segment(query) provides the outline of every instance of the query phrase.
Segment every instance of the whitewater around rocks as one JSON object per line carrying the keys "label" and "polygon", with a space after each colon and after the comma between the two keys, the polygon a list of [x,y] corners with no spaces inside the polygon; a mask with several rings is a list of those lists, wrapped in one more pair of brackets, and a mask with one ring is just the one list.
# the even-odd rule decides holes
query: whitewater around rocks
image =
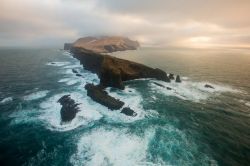
{"label": "whitewater around rocks", "polygon": [[[178,112],[179,116],[182,112],[191,119],[196,117],[192,112],[185,112],[186,107],[181,105],[183,103],[191,106],[206,109],[206,103],[221,103],[224,98],[233,95],[241,94],[245,92],[229,85],[205,81],[198,81],[186,76],[182,76],[182,83],[177,83],[173,81],[169,83],[152,79],[141,79],[125,82],[125,90],[121,90],[113,88],[105,88],[109,95],[125,102],[124,107],[131,107],[138,115],[134,117],[127,116],[121,113],[121,109],[116,111],[112,111],[89,98],[84,87],[87,83],[99,84],[99,79],[97,75],[85,70],[78,60],[74,59],[69,52],[62,51],[61,55],[67,59],[63,61],[55,61],[51,60],[43,64],[46,67],[60,75],[53,83],[60,87],[57,91],[49,88],[37,88],[24,94],[23,96],[11,97],[6,96],[0,103],[2,105],[11,104],[15,99],[22,102],[18,110],[10,114],[12,126],[23,125],[40,125],[50,132],[62,135],[67,135],[66,142],[70,144],[69,163],[76,166],[85,165],[93,166],[98,165],[181,165],[185,164],[190,165],[216,165],[218,164],[207,145],[196,141],[199,137],[197,132],[192,130],[186,129],[181,125],[183,120],[173,116],[175,107],[183,107]],[[60,115],[61,105],[57,101],[63,96],[69,94],[76,103],[80,103],[79,108],[80,110],[71,122],[62,123]],[[249,108],[249,102],[245,100],[238,101],[236,102]],[[43,153],[42,151],[34,157],[40,160]],[[205,84],[213,85],[214,89],[204,88]],[[155,82],[170,88],[170,90],[156,85]],[[75,69],[82,76],[77,76],[71,69]],[[56,150],[51,154],[56,155],[61,154]],[[199,122],[195,121],[194,126],[199,127]],[[30,165],[37,163],[33,160],[30,160]],[[201,147],[208,150],[200,151]],[[45,151],[47,147],[44,145],[43,149]],[[164,114],[169,111],[169,114]]]}

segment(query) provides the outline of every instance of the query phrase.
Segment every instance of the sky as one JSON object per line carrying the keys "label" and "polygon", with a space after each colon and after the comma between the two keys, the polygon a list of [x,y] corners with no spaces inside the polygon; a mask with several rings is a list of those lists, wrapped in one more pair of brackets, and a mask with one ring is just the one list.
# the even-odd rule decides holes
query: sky
{"label": "sky", "polygon": [[74,42],[78,37],[91,36],[101,36],[105,35],[116,36],[126,36],[140,42],[142,46],[153,47],[192,47],[196,48],[217,47],[250,47],[250,0],[0,0],[0,46],[60,46],[65,42]]}

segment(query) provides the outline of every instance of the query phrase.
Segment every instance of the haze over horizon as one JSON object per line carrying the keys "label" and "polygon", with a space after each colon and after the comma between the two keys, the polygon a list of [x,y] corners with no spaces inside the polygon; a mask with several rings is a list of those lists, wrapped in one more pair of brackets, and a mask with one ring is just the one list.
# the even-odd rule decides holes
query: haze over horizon
{"label": "haze over horizon", "polygon": [[142,46],[173,47],[193,47],[197,48],[218,47],[250,47],[250,0],[212,0],[208,1],[202,0],[180,0],[176,1],[166,0],[140,0],[136,1],[132,0],[121,1],[113,0],[46,0],[41,1],[37,0],[1,0],[0,5],[0,46],[60,46],[65,42],[71,42],[82,36],[96,36],[105,35],[126,36],[140,42]]}

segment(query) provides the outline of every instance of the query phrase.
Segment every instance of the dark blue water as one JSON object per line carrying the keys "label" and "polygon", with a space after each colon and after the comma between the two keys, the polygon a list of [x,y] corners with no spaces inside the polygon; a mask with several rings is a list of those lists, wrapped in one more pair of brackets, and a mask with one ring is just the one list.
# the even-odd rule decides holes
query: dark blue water
{"label": "dark blue water", "polygon": [[[126,82],[126,89],[122,91],[108,88],[107,90],[111,95],[124,101],[126,106],[133,108],[137,113],[137,117],[128,117],[117,111],[111,111],[88,98],[84,86],[88,81],[98,84],[99,80],[97,76],[83,69],[79,62],[66,52],[55,49],[0,49],[0,165],[118,165],[198,165],[249,165],[250,159],[250,51],[246,50],[183,50],[143,48],[137,51],[126,51],[113,54],[122,58],[128,59],[164,69],[166,71],[180,74],[183,80],[182,84],[158,82],[175,89],[171,92],[152,83],[156,80],[145,79]],[[72,122],[62,124],[60,118],[60,106],[56,101],[65,94],[70,94],[73,99],[80,103],[81,110]],[[84,77],[78,77],[72,72],[72,68],[77,69]],[[215,89],[204,88],[205,83],[213,85]]]}

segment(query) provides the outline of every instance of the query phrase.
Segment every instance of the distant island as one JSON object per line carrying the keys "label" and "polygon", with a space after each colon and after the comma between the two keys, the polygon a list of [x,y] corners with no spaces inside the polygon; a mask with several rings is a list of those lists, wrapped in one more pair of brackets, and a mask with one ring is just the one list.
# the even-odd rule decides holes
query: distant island
{"label": "distant island", "polygon": [[69,50],[72,47],[83,48],[87,50],[92,51],[96,53],[109,53],[117,51],[134,50],[135,50],[140,46],[138,41],[134,41],[129,39],[130,38],[124,37],[114,36],[110,37],[106,36],[98,37],[89,37],[91,36],[87,37],[80,38],[73,43],[65,43],[64,48],[65,50]]}

